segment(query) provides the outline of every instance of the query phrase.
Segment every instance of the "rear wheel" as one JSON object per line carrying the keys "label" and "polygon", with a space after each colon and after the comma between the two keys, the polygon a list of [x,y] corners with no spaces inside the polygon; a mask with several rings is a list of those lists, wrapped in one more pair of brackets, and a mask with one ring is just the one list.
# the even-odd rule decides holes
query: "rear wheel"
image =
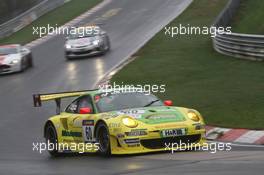
{"label": "rear wheel", "polygon": [[105,123],[101,122],[102,123],[99,123],[96,129],[96,137],[99,144],[99,153],[104,156],[110,156],[111,154],[110,137],[109,133],[108,128]]}
{"label": "rear wheel", "polygon": [[56,149],[58,141],[57,140],[57,135],[56,130],[52,123],[48,123],[45,130],[45,136],[47,145],[49,149],[48,150],[49,154],[52,156],[58,156],[59,154],[57,149]]}

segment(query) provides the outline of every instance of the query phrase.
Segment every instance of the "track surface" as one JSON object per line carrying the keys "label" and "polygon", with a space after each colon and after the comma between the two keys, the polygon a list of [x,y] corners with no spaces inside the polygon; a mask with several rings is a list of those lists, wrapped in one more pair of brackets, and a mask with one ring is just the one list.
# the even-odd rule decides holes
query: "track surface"
{"label": "track surface", "polygon": [[46,152],[41,154],[32,151],[32,142],[43,141],[42,137],[43,133],[42,128],[45,121],[55,111],[53,104],[49,104],[40,109],[34,109],[32,106],[32,93],[87,89],[92,88],[97,81],[108,71],[125,58],[131,54],[171,20],[179,14],[190,2],[186,0],[115,0],[82,22],[85,23],[92,22],[101,23],[103,28],[108,32],[112,42],[112,51],[105,56],[65,62],[63,46],[64,41],[63,37],[58,36],[39,46],[33,49],[33,54],[35,61],[35,68],[21,74],[16,74],[4,76],[0,76],[0,135],[1,139],[0,144],[0,174],[118,174],[176,174],[174,172],[190,174],[248,174],[253,171],[256,174],[262,174],[264,162],[264,157],[263,148],[237,147],[232,147],[237,151],[225,152],[220,152],[216,154],[212,154],[207,152],[183,152],[175,154],[163,153],[134,156],[115,157],[110,160],[93,155],[70,156],[65,158],[60,158],[52,159]]}

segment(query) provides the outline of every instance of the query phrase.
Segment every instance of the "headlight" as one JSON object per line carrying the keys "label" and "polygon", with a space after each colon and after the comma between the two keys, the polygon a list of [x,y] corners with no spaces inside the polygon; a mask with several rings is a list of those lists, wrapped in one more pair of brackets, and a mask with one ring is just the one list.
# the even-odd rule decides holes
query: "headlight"
{"label": "headlight", "polygon": [[65,46],[66,49],[71,49],[71,45],[67,44]]}
{"label": "headlight", "polygon": [[196,122],[200,121],[200,118],[198,114],[193,111],[189,111],[187,114],[187,115],[189,118],[190,119]]}
{"label": "headlight", "polygon": [[11,64],[15,64],[19,63],[19,60],[17,59],[13,60],[9,63]]}
{"label": "headlight", "polygon": [[93,45],[98,45],[100,41],[101,40],[95,40],[91,43],[93,43]]}
{"label": "headlight", "polygon": [[123,124],[128,127],[133,128],[137,126],[138,124],[135,120],[128,117],[126,117],[122,119]]}

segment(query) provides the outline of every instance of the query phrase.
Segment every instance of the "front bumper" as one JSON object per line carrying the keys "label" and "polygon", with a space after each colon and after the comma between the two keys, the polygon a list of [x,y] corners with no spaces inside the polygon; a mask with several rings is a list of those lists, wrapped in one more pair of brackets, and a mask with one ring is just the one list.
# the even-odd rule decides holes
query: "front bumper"
{"label": "front bumper", "polygon": [[65,53],[66,55],[66,57],[70,58],[81,57],[90,56],[99,54],[103,52],[101,49],[100,45],[96,45],[98,46],[91,46],[82,48],[78,48],[66,49]]}
{"label": "front bumper", "polygon": [[18,63],[13,65],[5,64],[1,64],[0,67],[0,74],[6,74],[10,73],[19,72],[21,69],[20,63]]}
{"label": "front bumper", "polygon": [[112,154],[130,154],[145,153],[150,152],[169,151],[173,150],[175,151],[183,149],[187,149],[187,150],[198,147],[201,147],[206,144],[205,134],[205,130],[200,130],[198,131],[189,133],[185,135],[180,136],[168,137],[163,138],[161,137],[159,132],[149,133],[148,135],[144,136],[130,138],[127,137],[123,138],[119,138],[112,136],[111,137],[111,150]]}

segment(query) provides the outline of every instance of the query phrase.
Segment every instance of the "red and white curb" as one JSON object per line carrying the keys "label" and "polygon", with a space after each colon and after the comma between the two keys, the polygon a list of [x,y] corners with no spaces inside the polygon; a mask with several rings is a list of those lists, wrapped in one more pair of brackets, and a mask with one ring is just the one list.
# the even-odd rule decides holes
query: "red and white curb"
{"label": "red and white curb", "polygon": [[[64,28],[73,26],[79,23],[83,20],[96,12],[101,9],[112,1],[113,0],[104,0],[104,1],[79,16],[68,22],[62,26],[59,26],[63,28]],[[53,37],[57,35],[55,34],[51,35],[47,35],[43,37],[37,39],[25,45],[26,47],[31,48],[32,48],[41,44],[47,41]]]}
{"label": "red and white curb", "polygon": [[251,144],[255,144],[264,145],[264,130],[257,130],[239,129],[223,128],[208,126],[206,126],[206,138],[209,140],[214,140],[226,142],[243,143]]}

